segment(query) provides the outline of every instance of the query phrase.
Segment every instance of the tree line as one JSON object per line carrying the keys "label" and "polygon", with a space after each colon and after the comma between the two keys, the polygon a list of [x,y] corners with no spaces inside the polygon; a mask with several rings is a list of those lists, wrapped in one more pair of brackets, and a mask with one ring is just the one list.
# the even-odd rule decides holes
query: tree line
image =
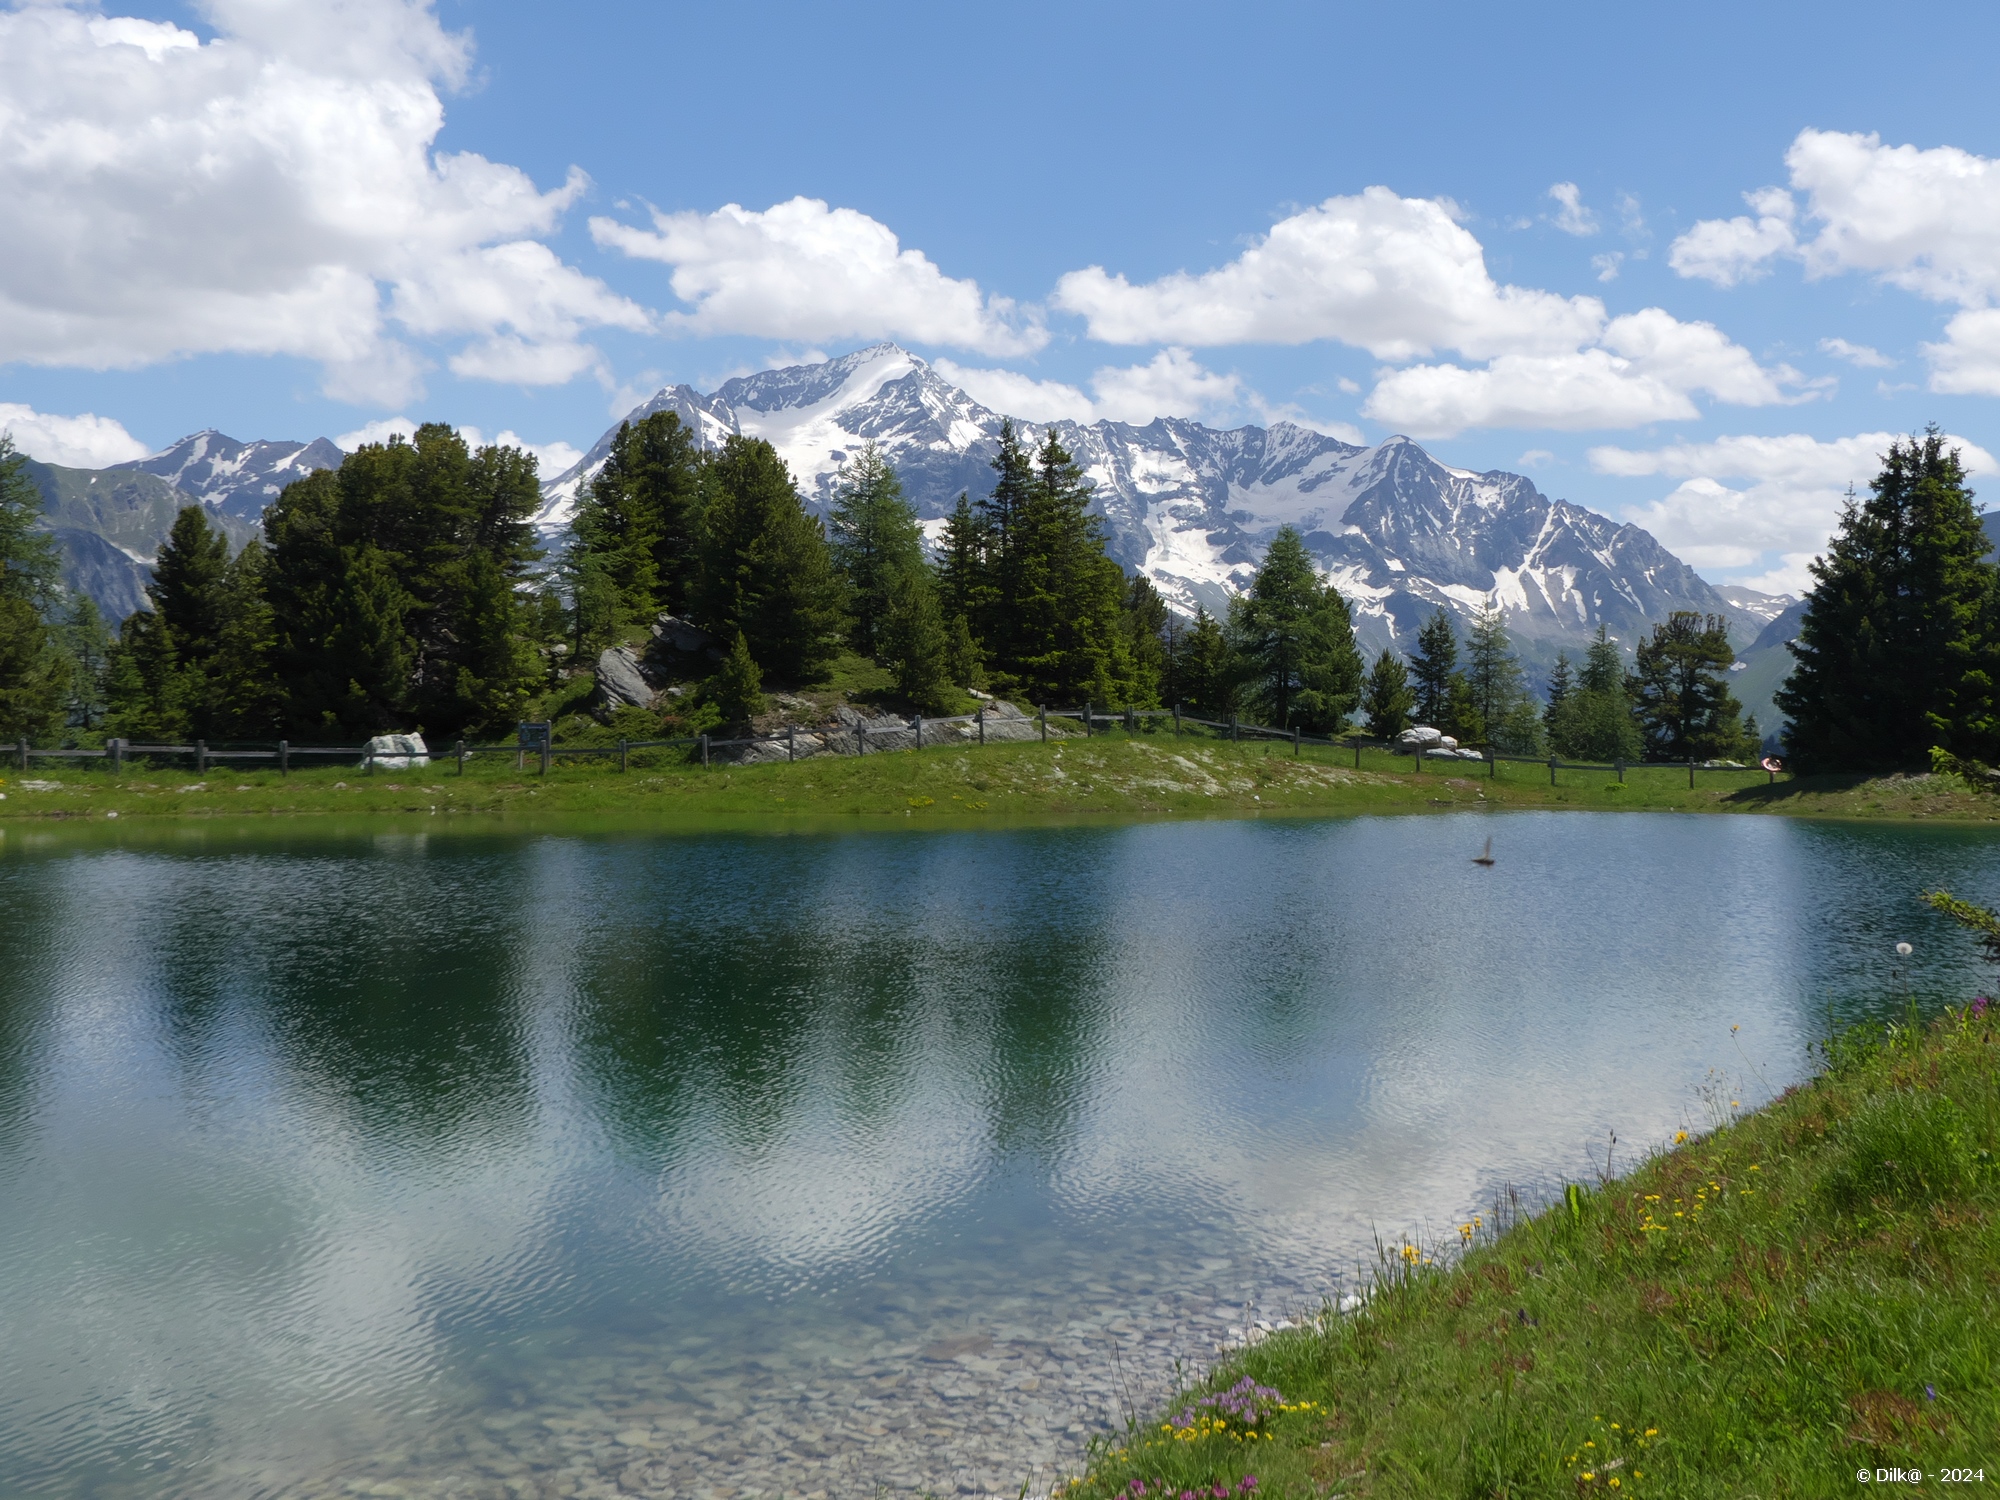
{"label": "tree line", "polygon": [[[881,664],[907,707],[948,712],[974,687],[1035,703],[1184,708],[1332,736],[1355,723],[1383,738],[1424,722],[1475,746],[1585,760],[1751,758],[1760,733],[1728,689],[1733,654],[1722,617],[1683,612],[1653,626],[1628,657],[1602,628],[1578,662],[1560,655],[1538,699],[1495,610],[1461,630],[1442,608],[1422,624],[1409,648],[1362,662],[1347,601],[1319,576],[1297,531],[1280,529],[1253,581],[1222,613],[1184,617],[1107,555],[1088,479],[1052,431],[1031,447],[1004,425],[989,495],[960,500],[929,539],[891,466],[869,445],[841,468],[826,524],[808,511],[783,461],[767,442],[735,435],[710,451],[670,412],[621,427],[604,468],[580,498],[570,545],[552,563],[541,557],[529,522],[540,499],[533,456],[502,446],[473,449],[443,424],[364,449],[288,487],[265,512],[262,536],[235,554],[198,504],[181,511],[153,569],[149,605],[111,631],[87,595],[65,591],[37,492],[10,440],[0,434],[0,737],[119,734],[131,740],[346,739],[415,726],[435,735],[499,733],[560,697],[608,645],[641,640],[661,613],[687,619],[724,643],[723,661],[672,711],[688,722],[744,722],[764,707],[764,687],[823,683],[845,652]],[[1792,765],[1804,772],[1921,768],[1932,752],[2000,762],[2000,582],[1959,456],[1934,428],[1892,446],[1864,499],[1851,494],[1826,555],[1815,563],[1790,677],[1778,695]]]}

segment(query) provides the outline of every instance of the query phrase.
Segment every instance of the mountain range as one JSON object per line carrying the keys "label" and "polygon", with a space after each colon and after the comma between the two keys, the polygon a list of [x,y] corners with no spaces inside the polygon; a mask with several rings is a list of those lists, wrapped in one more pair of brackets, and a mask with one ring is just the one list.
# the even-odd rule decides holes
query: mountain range
{"label": "mountain range", "polygon": [[[1093,481],[1109,553],[1128,570],[1145,573],[1177,609],[1219,612],[1249,582],[1275,530],[1292,524],[1352,608],[1363,649],[1410,645],[1420,621],[1440,606],[1464,620],[1497,604],[1533,678],[1541,682],[1560,649],[1576,657],[1600,624],[1628,645],[1674,609],[1724,614],[1747,661],[1737,681],[1747,690],[1760,657],[1784,657],[1782,641],[1760,641],[1795,601],[1707,583],[1642,529],[1547,495],[1520,474],[1451,468],[1405,437],[1361,447],[1291,422],[1218,430],[1185,418],[1160,418],[1148,424],[1015,421],[1024,443],[1038,444],[1051,428]],[[788,464],[809,507],[823,516],[833,501],[841,465],[871,440],[892,465],[933,537],[960,493],[986,493],[1003,419],[895,344],[876,345],[837,359],[734,378],[708,394],[683,384],[664,388],[622,420],[671,409],[711,447],[735,433],[769,440]],[[292,480],[342,458],[330,441],[241,443],[211,429],[145,459],[97,471],[29,465],[64,551],[67,577],[117,618],[142,605],[146,570],[179,506],[199,499],[238,542],[253,532],[262,507]],[[560,541],[583,488],[603,465],[618,429],[615,423],[574,467],[546,481],[536,524],[550,542]],[[1742,695],[1767,729],[1775,724],[1764,692]]]}

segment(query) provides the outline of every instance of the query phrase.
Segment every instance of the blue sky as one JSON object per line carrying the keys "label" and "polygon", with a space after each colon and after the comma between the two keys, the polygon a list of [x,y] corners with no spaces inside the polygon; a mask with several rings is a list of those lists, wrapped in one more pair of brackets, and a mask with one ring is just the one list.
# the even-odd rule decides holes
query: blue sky
{"label": "blue sky", "polygon": [[20,211],[0,216],[0,418],[26,450],[63,462],[111,461],[211,425],[242,438],[357,434],[394,418],[442,419],[538,445],[556,462],[649,392],[896,338],[993,405],[1031,417],[1191,415],[1222,425],[1287,417],[1367,441],[1405,430],[1454,465],[1526,471],[1547,491],[1646,525],[1711,578],[1796,588],[1849,480],[1866,482],[1881,435],[1941,422],[1982,469],[2000,445],[2000,130],[1988,79],[2000,23],[1991,7],[1727,6],[815,6],[408,4],[394,0],[215,0],[198,6],[14,7],[0,18],[0,190]]}

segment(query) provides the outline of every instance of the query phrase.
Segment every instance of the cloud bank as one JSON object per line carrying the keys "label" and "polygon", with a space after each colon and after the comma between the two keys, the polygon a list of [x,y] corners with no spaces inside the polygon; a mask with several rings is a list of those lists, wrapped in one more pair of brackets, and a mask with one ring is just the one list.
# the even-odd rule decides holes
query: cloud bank
{"label": "cloud bank", "polygon": [[42,462],[65,467],[97,468],[146,457],[151,450],[127,431],[119,421],[87,413],[71,417],[43,414],[26,405],[0,402],[0,431],[11,435],[19,452]]}
{"label": "cloud bank", "polygon": [[409,339],[449,343],[448,363],[461,375],[529,384],[566,381],[599,360],[581,336],[592,327],[646,328],[648,314],[539,243],[587,186],[581,170],[544,192],[519,170],[472,153],[432,154],[444,113],[439,91],[464,81],[470,45],[413,0],[208,0],[203,11],[219,34],[208,43],[172,24],[43,5],[0,12],[0,202],[0,362],[124,370],[205,352],[294,356],[320,363],[329,395],[388,403],[413,395],[430,358]]}

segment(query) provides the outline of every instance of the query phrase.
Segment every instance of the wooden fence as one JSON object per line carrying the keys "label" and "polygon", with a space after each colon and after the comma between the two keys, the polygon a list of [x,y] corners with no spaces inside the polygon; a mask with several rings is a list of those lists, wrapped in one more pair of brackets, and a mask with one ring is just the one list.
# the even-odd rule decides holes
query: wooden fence
{"label": "wooden fence", "polygon": [[[1050,720],[1076,720],[1085,738],[1115,727],[1136,735],[1156,721],[1170,720],[1176,738],[1201,729],[1237,742],[1247,738],[1290,744],[1296,757],[1305,745],[1352,751],[1357,770],[1365,749],[1412,757],[1414,771],[1422,774],[1426,759],[1464,766],[1480,765],[1495,779],[1502,763],[1547,767],[1553,787],[1561,770],[1611,772],[1622,782],[1628,769],[1669,766],[1680,770],[1682,762],[1635,762],[1587,763],[1483,751],[1475,758],[1445,752],[1442,747],[1349,735],[1335,739],[1245,722],[1209,720],[1186,714],[1180,709],[1112,710],[1086,704],[1073,710],[1038,707],[1035,715],[990,716],[984,708],[970,714],[899,721],[893,726],[859,721],[838,730],[808,731],[822,746],[852,736],[855,755],[866,755],[869,735],[910,739],[910,749],[923,749],[925,728],[956,723],[973,726],[963,743],[987,745],[989,723],[1035,724],[1039,741],[1048,741]],[[372,775],[377,760],[402,760],[403,752],[370,750],[367,746],[306,746],[279,740],[269,749],[213,749],[201,738],[188,745],[151,744],[112,739],[101,749],[33,747],[23,738],[13,747],[17,765],[24,774],[32,759],[99,760],[118,775],[128,759],[167,756],[192,758],[198,774],[206,774],[211,765],[234,762],[271,763],[285,776],[296,758],[361,757],[363,770]],[[533,743],[475,745],[459,739],[448,751],[426,752],[431,761],[453,760],[462,776],[467,762],[478,756],[514,755],[518,770],[534,755],[544,776],[555,758],[618,757],[621,772],[629,769],[632,752],[678,748],[707,767],[716,751],[757,746],[786,752],[786,760],[798,759],[798,732],[794,725],[781,735],[720,738],[706,735],[648,740],[620,740],[611,746],[553,745],[545,738]],[[1701,771],[1763,769],[1772,783],[1777,773],[1763,767],[1730,767],[1686,761],[1690,790]]]}

